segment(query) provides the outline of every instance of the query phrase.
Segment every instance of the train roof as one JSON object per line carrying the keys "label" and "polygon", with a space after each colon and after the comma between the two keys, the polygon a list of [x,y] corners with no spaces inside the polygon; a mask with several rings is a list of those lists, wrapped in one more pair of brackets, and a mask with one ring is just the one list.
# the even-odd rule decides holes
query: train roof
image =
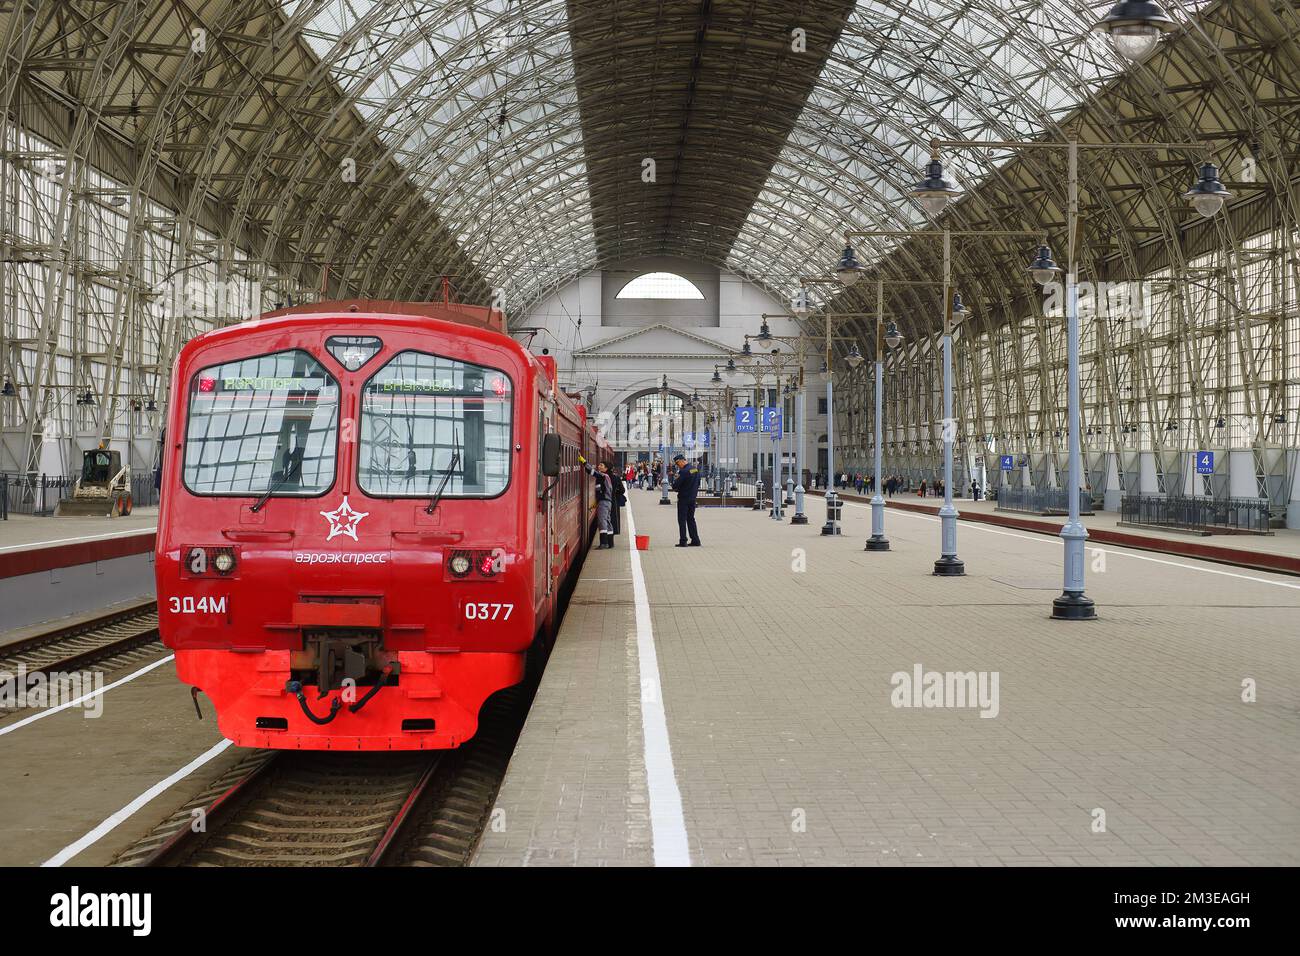
{"label": "train roof", "polygon": [[558,404],[585,419],[585,408],[557,386],[558,369],[553,356],[535,354],[507,334],[504,313],[493,308],[455,303],[407,302],[393,300],[350,299],[307,303],[270,311],[254,319],[206,332],[188,341],[183,351],[258,331],[327,326],[341,318],[354,319],[419,327],[422,319],[459,326],[467,338],[513,347],[522,362],[529,363],[550,386]]}
{"label": "train roof", "polygon": [[459,327],[456,331],[473,340],[512,347],[522,362],[531,363],[544,378],[547,372],[539,358],[506,333],[504,315],[499,310],[471,305],[362,299],[351,299],[308,303],[271,311],[249,320],[205,332],[187,342],[183,351],[240,337],[250,333],[326,326],[341,319],[363,320],[419,328],[427,320]]}
{"label": "train roof", "polygon": [[313,302],[273,310],[264,314],[263,319],[292,315],[348,314],[416,316],[432,318],[506,334],[507,325],[504,313],[498,309],[462,303],[409,301],[359,298]]}

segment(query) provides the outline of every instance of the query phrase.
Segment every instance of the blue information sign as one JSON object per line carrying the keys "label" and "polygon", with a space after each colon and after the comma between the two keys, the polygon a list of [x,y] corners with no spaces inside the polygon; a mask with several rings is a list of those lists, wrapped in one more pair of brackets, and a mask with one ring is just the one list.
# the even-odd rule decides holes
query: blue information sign
{"label": "blue information sign", "polygon": [[761,428],[762,432],[780,432],[781,428],[781,409],[778,407],[764,407]]}
{"label": "blue information sign", "polygon": [[757,409],[751,406],[744,406],[735,408],[735,429],[737,433],[752,433],[756,431],[756,413]]}
{"label": "blue information sign", "polygon": [[702,435],[702,446],[706,448],[710,447],[711,437],[711,431],[706,429]]}
{"label": "blue information sign", "polygon": [[1214,453],[1211,451],[1198,451],[1196,454],[1196,473],[1202,475],[1214,475]]}
{"label": "blue information sign", "polygon": [[1000,468],[1004,471],[1012,471],[1014,468],[1014,455],[1000,455]]}
{"label": "blue information sign", "polygon": [[687,431],[683,433],[683,444],[685,448],[694,448],[695,444],[695,433],[691,431]]}

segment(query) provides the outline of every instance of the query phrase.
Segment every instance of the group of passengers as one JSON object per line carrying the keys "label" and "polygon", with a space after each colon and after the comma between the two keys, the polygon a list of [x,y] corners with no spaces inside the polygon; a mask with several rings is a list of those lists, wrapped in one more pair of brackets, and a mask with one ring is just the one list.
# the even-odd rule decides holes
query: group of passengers
{"label": "group of passengers", "polygon": [[[914,493],[919,497],[944,497],[945,485],[942,478],[924,479],[914,486],[912,479],[901,475],[886,476],[882,484],[882,492],[891,499],[896,495]],[[874,494],[875,478],[871,473],[846,471],[833,476],[836,489],[853,490],[860,495]],[[828,482],[827,477],[822,471],[811,475],[811,489],[826,489]],[[978,480],[972,480],[967,490],[970,498],[975,501],[982,500],[983,490]]]}
{"label": "group of passengers", "polygon": [[[629,483],[636,481],[643,488],[654,488],[654,474],[664,474],[662,462],[638,462],[622,470],[609,468],[604,461],[593,465],[580,455],[578,460],[594,480],[597,512],[597,526],[601,537],[600,549],[610,549],[614,547],[613,537],[621,531],[621,508],[627,504],[626,490]],[[671,488],[677,495],[679,535],[678,547],[701,547],[695,516],[701,477],[699,464],[691,464],[685,454],[676,454],[667,472]]]}

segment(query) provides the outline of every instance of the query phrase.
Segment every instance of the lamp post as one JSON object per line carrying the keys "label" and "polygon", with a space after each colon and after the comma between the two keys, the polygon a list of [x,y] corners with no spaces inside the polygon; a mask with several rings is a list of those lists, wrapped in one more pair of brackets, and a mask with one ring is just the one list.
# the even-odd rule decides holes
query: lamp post
{"label": "lamp post", "polygon": [[667,460],[668,455],[669,441],[663,430],[663,422],[667,415],[667,400],[670,392],[666,373],[662,379],[660,392],[663,414],[660,425],[661,469],[661,496],[659,506],[672,505],[668,495],[669,490]]}
{"label": "lamp post", "polygon": [[[840,509],[836,486],[834,426],[835,422],[831,330],[829,314],[826,321],[825,349],[822,369],[826,388],[828,468],[829,480],[826,495],[827,519],[820,533],[825,536],[836,536],[841,533],[838,522]],[[836,270],[836,277],[846,288],[852,286],[856,281],[860,267],[851,247],[847,243]]]}
{"label": "lamp post", "polygon": [[731,489],[727,470],[727,419],[730,414],[734,420],[732,409],[734,402],[732,391],[729,385],[724,384],[717,366],[710,382],[712,388],[704,393],[701,403],[707,425],[708,445],[710,457],[710,467],[708,476],[708,485],[713,494],[723,498]]}
{"label": "lamp post", "polygon": [[[806,402],[805,375],[808,343],[822,339],[803,334],[791,336],[774,335],[767,331],[766,340],[797,344],[796,358],[798,370],[797,379],[790,382],[790,394],[795,397],[796,435],[791,436],[796,442],[796,450],[791,456],[791,470],[798,472],[793,490],[793,497],[787,497],[787,503],[793,503],[797,511],[790,523],[796,525],[807,524],[807,518],[803,511],[805,489],[802,484],[806,421]],[[799,319],[807,316],[808,311],[806,294],[801,288],[801,294],[795,299],[797,314],[762,314],[763,328],[767,330],[767,318]],[[863,313],[848,312],[844,313],[826,312],[824,316],[826,323],[824,344],[828,358],[832,340],[832,319],[862,318]],[[827,523],[822,529],[822,534],[839,534],[833,483],[826,491],[829,498]],[[856,343],[850,340],[852,345],[844,358],[851,368],[857,368],[863,360]],[[801,284],[826,283],[840,285],[842,280],[835,278],[800,277]],[[834,456],[833,429],[828,429],[828,471],[833,472]],[[828,380],[827,418],[833,421],[832,391]],[[826,375],[827,364],[824,359],[822,373]]]}
{"label": "lamp post", "polygon": [[[851,244],[852,238],[869,237],[943,238],[943,266],[942,281],[944,314],[942,340],[943,370],[943,418],[941,435],[944,449],[944,503],[939,512],[941,520],[941,555],[934,563],[933,572],[935,576],[961,576],[965,574],[965,564],[956,556],[958,513],[952,499],[952,471],[956,424],[953,408],[952,340],[954,327],[966,314],[959,295],[952,291],[952,237],[1008,237],[1041,236],[1041,232],[1018,230],[953,230],[946,228],[939,232],[932,230],[888,230],[854,231],[846,233],[846,246],[837,271],[846,285],[852,285],[861,271]],[[927,167],[925,177],[913,190],[931,216],[937,215],[945,202],[959,192],[945,174],[936,152]],[[846,277],[846,272],[854,276],[851,280]]]}
{"label": "lamp post", "polygon": [[884,532],[885,501],[882,489],[883,404],[883,363],[885,347],[896,348],[901,344],[902,336],[892,320],[886,329],[884,321],[883,281],[877,281],[876,353],[874,367],[874,462],[873,495],[871,502],[871,535],[865,545],[864,551],[890,551],[890,544]]}
{"label": "lamp post", "polygon": [[886,280],[878,277],[877,284],[875,380],[874,415],[873,496],[871,500],[872,520],[872,532],[864,547],[866,551],[890,551],[889,542],[884,533],[886,503],[883,494],[883,363],[885,347],[897,348],[904,338],[892,320],[885,326],[884,299],[884,288],[885,284],[908,286],[933,286],[942,284],[925,280]]}
{"label": "lamp post", "polygon": [[[784,353],[773,347],[769,353],[753,353],[747,336],[741,354],[741,364],[737,364],[735,357],[729,358],[724,374],[729,378],[734,378],[747,371],[754,378],[755,412],[761,417],[763,405],[762,389],[764,380],[769,374],[774,377],[775,393],[784,396],[782,379],[793,379],[794,363],[802,362],[802,348],[796,353]],[[782,405],[781,430],[769,432],[772,460],[770,471],[772,506],[768,516],[781,520],[784,516],[783,504],[798,502],[792,494],[791,502],[785,502],[780,478],[782,447],[781,441],[785,433],[784,409]],[[764,316],[762,339],[767,342],[799,341],[799,337],[771,335]],[[759,510],[756,499],[754,510]]]}
{"label": "lamp post", "polygon": [[[1082,143],[1072,137],[1064,143],[1044,141],[931,140],[932,165],[938,163],[940,147],[1026,150],[1030,149],[1067,149],[1067,264],[1065,288],[1065,306],[1067,326],[1067,406],[1069,459],[1068,518],[1060,533],[1064,547],[1063,593],[1053,600],[1052,618],[1064,620],[1088,620],[1096,618],[1095,602],[1085,594],[1085,545],[1088,535],[1080,517],[1079,494],[1083,484],[1079,426],[1081,421],[1077,250],[1079,212],[1079,154],[1081,149],[1104,149],[1110,151],[1193,151],[1204,155],[1207,140],[1197,144],[1143,143]],[[1207,161],[1200,166],[1197,180],[1183,196],[1204,219],[1216,215],[1232,195],[1220,182],[1216,165]],[[1046,286],[1057,280],[1061,270],[1052,259],[1049,245],[1044,241],[1028,271],[1040,285]],[[1111,13],[1112,18],[1122,7],[1130,13],[1142,7],[1147,16],[1146,28],[1155,24],[1152,8],[1159,13],[1158,5],[1150,3],[1119,3]],[[912,193],[922,199],[927,197],[924,180]],[[954,193],[943,196],[946,202]]]}
{"label": "lamp post", "polygon": [[1175,22],[1163,12],[1159,4],[1148,0],[1120,0],[1093,29],[1108,33],[1114,48],[1130,65],[1144,60],[1154,51],[1162,35],[1173,30],[1176,26]]}
{"label": "lamp post", "polygon": [[782,438],[788,436],[790,443],[789,451],[782,450],[783,470],[786,476],[785,481],[785,495],[784,504],[789,505],[795,505],[794,470],[794,439],[797,428],[787,430],[786,426],[788,422],[785,411],[787,405],[793,406],[792,400],[795,390],[793,383],[788,381],[782,393]]}
{"label": "lamp post", "polygon": [[[781,447],[779,437],[780,433],[775,431],[770,434],[772,451],[772,507],[768,516],[775,520],[780,520],[783,516],[783,496],[780,478],[780,457]],[[755,337],[757,341],[766,343],[772,341],[772,334],[765,317],[761,321],[760,329]],[[774,395],[778,396],[782,394],[781,377],[779,373],[775,376],[775,384]],[[783,418],[779,418],[782,425],[784,425]],[[748,335],[745,342],[748,344]],[[782,406],[782,417],[784,411]]]}
{"label": "lamp post", "polygon": [[[722,496],[722,443],[721,439],[722,417],[721,407],[725,396],[715,391],[709,395],[709,431],[711,443],[710,451],[711,461],[711,483],[714,494]],[[716,390],[724,387],[718,366],[715,365],[710,384]]]}
{"label": "lamp post", "polygon": [[[783,424],[780,413],[775,421],[769,423],[769,442],[771,449],[771,507],[769,511],[769,518],[780,521],[783,517],[783,496],[780,478],[780,432],[778,428]],[[778,370],[775,375],[774,394],[779,395],[781,391],[781,376]],[[783,413],[783,408],[778,410]]]}
{"label": "lamp post", "polygon": [[948,294],[951,263],[950,237],[945,233],[944,261],[945,281],[945,323],[942,343],[944,372],[943,391],[943,413],[942,434],[944,453],[944,503],[939,512],[941,520],[941,556],[935,561],[933,573],[940,576],[960,576],[965,574],[965,566],[956,553],[958,512],[953,502],[952,489],[953,455],[956,428],[954,412],[952,343],[954,325],[965,313],[959,293]]}
{"label": "lamp post", "polygon": [[794,490],[795,500],[795,514],[791,519],[791,525],[806,525],[808,521],[804,509],[805,488],[803,482],[805,455],[806,397],[804,381],[805,371],[801,361],[798,376],[798,384],[795,397],[796,430],[797,434],[795,452],[796,482]]}

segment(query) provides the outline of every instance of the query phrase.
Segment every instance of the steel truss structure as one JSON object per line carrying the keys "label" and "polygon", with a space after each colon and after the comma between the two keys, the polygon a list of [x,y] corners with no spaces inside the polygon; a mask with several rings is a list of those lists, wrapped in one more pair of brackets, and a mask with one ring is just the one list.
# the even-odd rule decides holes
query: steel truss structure
{"label": "steel truss structure", "polygon": [[[1145,67],[1107,83],[1059,121],[1044,125],[1044,140],[1189,143],[1189,148],[1156,155],[1090,150],[1083,171],[1081,258],[1082,437],[1088,483],[1096,494],[1138,491],[1142,468],[1154,470],[1154,491],[1228,495],[1228,450],[1248,450],[1254,457],[1255,489],[1281,513],[1291,495],[1297,468],[1300,398],[1300,231],[1300,95],[1292,76],[1300,53],[1300,9],[1244,1],[1183,10],[1187,26]],[[1066,475],[1065,332],[1060,298],[1045,297],[1026,272],[1033,250],[1022,243],[983,242],[959,248],[955,283],[971,313],[957,340],[957,435],[961,487],[965,489],[982,458],[987,479],[998,484],[996,456],[1013,454],[1016,466],[1001,482],[1060,488]],[[908,345],[886,358],[885,472],[933,479],[942,456],[940,300],[922,289],[899,287],[888,292],[886,310],[908,335]],[[1042,228],[1047,242],[1065,248],[1065,151],[1037,150],[1014,154],[991,149],[974,155],[976,187],[937,224],[955,229]],[[835,308],[863,308],[874,295],[874,275],[912,279],[937,275],[932,242],[910,241],[885,253],[853,289],[839,295]],[[1227,213],[1203,222],[1181,197],[1205,157],[1219,163],[1236,196]],[[863,470],[871,458],[872,382],[859,372],[852,400],[839,409]],[[1201,449],[1218,450],[1214,476],[1195,476],[1191,458]],[[990,140],[1017,135],[1008,129],[956,135]]]}
{"label": "steel truss structure", "polygon": [[[1099,11],[1085,0],[799,0],[480,0],[0,0],[0,382],[0,471],[65,470],[79,447],[104,439],[129,444],[133,466],[152,465],[171,364],[179,345],[201,330],[285,302],[321,296],[436,297],[448,276],[453,296],[521,311],[584,272],[649,255],[683,256],[740,274],[785,298],[835,259],[846,230],[916,229],[927,221],[908,194],[934,138],[1173,142],[1197,148],[1163,155],[1091,151],[1083,168],[1082,278],[1094,291],[1083,331],[1085,441],[1094,488],[1110,481],[1111,458],[1131,485],[1141,452],[1156,456],[1161,480],[1180,474],[1182,454],[1203,447],[1251,449],[1263,489],[1277,500],[1296,461],[1300,376],[1296,248],[1300,190],[1300,7],[1266,0],[1166,0],[1177,27],[1149,61],[1128,73],[1092,25]],[[1026,458],[1028,480],[1049,485],[1064,464],[1064,328],[1025,274],[1032,247],[1002,240],[958,246],[955,281],[972,313],[958,340],[958,430],[967,471],[977,455],[1011,451]],[[908,338],[887,369],[887,470],[926,470],[939,460],[938,295],[922,287],[891,286],[886,306]],[[968,194],[943,217],[954,229],[1029,228],[1064,246],[1064,154],[989,150],[945,157]],[[842,379],[836,408],[851,463],[870,461],[870,382],[862,371]],[[934,276],[934,243],[880,239],[858,256],[890,279]],[[1217,160],[1236,199],[1214,221],[1200,222],[1180,197],[1203,158]],[[870,271],[857,288],[813,299],[836,312],[870,312]],[[872,325],[856,330],[869,352]]]}

